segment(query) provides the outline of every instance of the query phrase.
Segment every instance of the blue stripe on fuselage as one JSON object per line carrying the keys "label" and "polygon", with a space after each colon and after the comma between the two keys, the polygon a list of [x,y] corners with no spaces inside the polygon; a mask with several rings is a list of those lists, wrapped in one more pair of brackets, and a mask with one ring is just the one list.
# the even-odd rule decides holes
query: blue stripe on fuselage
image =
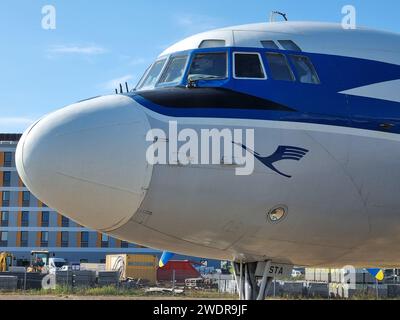
{"label": "blue stripe on fuselage", "polygon": [[201,118],[222,118],[241,119],[264,120],[297,121],[295,122],[317,123],[330,125],[335,122],[335,125],[346,126],[350,126],[350,121],[347,119],[336,117],[330,117],[323,115],[318,116],[316,115],[310,115],[297,112],[272,111],[268,110],[236,109],[230,109],[208,108],[201,109],[183,108],[174,108],[166,107],[155,104],[139,95],[129,95],[138,103],[152,111],[167,116],[181,118],[190,118],[194,117]]}
{"label": "blue stripe on fuselage", "polygon": [[[376,61],[331,55],[304,53],[275,50],[240,48],[226,48],[230,52],[240,51],[261,52],[268,76],[268,80],[244,80],[234,79],[231,75],[227,81],[214,81],[200,82],[200,85],[212,87],[221,87],[272,101],[296,110],[296,112],[273,111],[269,110],[235,109],[203,108],[205,109],[176,108],[157,105],[135,93],[129,95],[139,103],[154,112],[173,117],[233,118],[301,122],[350,127],[372,130],[385,131],[381,126],[382,122],[395,124],[390,133],[400,133],[400,103],[363,97],[348,96],[339,92],[372,84],[400,79],[400,66]],[[273,80],[264,53],[268,51],[280,52],[289,56],[290,54],[307,56],[311,59],[320,78],[322,84],[303,84],[299,82],[279,81]],[[230,62],[229,67],[229,74],[232,75],[232,66]],[[297,77],[294,67],[290,61],[291,66]]]}

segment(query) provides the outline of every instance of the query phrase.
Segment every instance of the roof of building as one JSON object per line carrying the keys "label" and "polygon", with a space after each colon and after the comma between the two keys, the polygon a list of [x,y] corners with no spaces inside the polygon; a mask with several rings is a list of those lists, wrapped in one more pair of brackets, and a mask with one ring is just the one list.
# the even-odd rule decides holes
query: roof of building
{"label": "roof of building", "polygon": [[18,134],[4,133],[0,133],[0,142],[17,142],[21,139],[22,135],[23,134]]}

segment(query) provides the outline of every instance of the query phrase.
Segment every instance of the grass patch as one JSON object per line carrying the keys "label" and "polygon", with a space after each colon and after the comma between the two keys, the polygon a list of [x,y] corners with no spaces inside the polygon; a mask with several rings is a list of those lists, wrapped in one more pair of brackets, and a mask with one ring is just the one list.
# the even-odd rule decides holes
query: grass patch
{"label": "grass patch", "polygon": [[146,293],[144,289],[125,289],[112,286],[89,288],[74,288],[63,286],[57,286],[57,288],[53,290],[33,290],[14,292],[14,294],[24,295],[43,296],[80,296],[87,297],[85,296],[99,297],[103,296],[114,297],[171,297],[195,299],[222,299],[237,300],[237,295],[221,294],[216,291],[205,291],[187,290],[182,294],[175,294],[167,292],[165,293]]}
{"label": "grass patch", "polygon": [[22,291],[22,294],[35,295],[42,295],[63,296],[67,295],[86,296],[145,296],[145,292],[141,290],[135,290],[131,289],[127,290],[118,288],[114,286],[110,286],[90,288],[86,288],[82,287],[74,288],[63,286],[58,286],[53,291],[52,289],[48,290],[40,289],[42,290],[36,290]]}
{"label": "grass patch", "polygon": [[[105,297],[146,298],[146,297],[155,299],[159,298],[194,299],[225,300],[238,300],[238,295],[222,294],[215,290],[187,290],[182,294],[174,294],[169,292],[163,293],[146,293],[144,289],[127,289],[110,286],[90,288],[74,288],[63,286],[59,286],[53,290],[33,290],[9,292],[10,291],[0,291],[0,295],[39,296],[46,296],[61,297],[65,298],[70,296],[85,297]],[[328,300],[323,298],[317,297],[297,296],[287,295],[285,296],[268,297],[267,300]],[[334,298],[330,300],[377,300],[376,295],[365,292],[360,292],[349,299],[341,298]],[[399,300],[400,298],[388,298],[380,297],[379,300]]]}
{"label": "grass patch", "polygon": [[238,299],[238,295],[224,294],[217,291],[205,291],[187,290],[183,296],[188,298],[199,299],[215,299],[232,300],[236,300]]}

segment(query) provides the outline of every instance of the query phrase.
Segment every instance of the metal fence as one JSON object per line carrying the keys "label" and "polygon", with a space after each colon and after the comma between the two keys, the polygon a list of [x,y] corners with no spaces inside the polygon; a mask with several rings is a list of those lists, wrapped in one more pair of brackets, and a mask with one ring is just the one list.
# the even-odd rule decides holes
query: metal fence
{"label": "metal fence", "polygon": [[[14,289],[27,290],[40,289],[42,288],[42,284],[43,278],[47,275],[35,273],[29,273],[25,272],[6,272],[0,273],[0,277],[3,277],[4,280],[8,277],[16,277],[17,279],[16,288]],[[6,281],[1,282],[0,280],[0,290],[2,289],[3,290],[8,289]]]}
{"label": "metal fence", "polygon": [[58,271],[53,275],[37,273],[30,273],[21,270],[21,272],[8,272],[0,273],[0,290],[6,291],[19,290],[39,290],[51,285],[69,288],[91,288],[97,286],[112,286],[110,285],[119,286],[119,274],[116,272],[100,272],[96,273],[95,271]]}

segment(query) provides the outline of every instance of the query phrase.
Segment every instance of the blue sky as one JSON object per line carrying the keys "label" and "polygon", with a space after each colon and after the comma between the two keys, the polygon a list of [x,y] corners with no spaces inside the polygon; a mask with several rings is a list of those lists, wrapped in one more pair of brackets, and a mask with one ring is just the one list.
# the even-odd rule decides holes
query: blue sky
{"label": "blue sky", "polygon": [[[400,23],[398,19],[400,4],[399,0],[361,0],[353,1],[325,0],[250,0],[246,1],[216,0],[189,1],[179,0],[58,0],[54,1],[26,0],[0,0],[0,37],[2,44],[0,52],[0,132],[20,132],[36,119],[47,113],[79,100],[101,94],[113,93],[114,83],[127,80],[132,87],[147,67],[163,49],[187,36],[210,29],[239,24],[262,22],[267,20],[271,11],[278,10],[287,12],[290,20],[308,20],[340,22],[342,18],[341,10],[344,5],[351,4],[357,8],[357,24],[391,31],[400,32]],[[44,30],[41,26],[43,5],[54,5],[57,11],[57,30]]]}

